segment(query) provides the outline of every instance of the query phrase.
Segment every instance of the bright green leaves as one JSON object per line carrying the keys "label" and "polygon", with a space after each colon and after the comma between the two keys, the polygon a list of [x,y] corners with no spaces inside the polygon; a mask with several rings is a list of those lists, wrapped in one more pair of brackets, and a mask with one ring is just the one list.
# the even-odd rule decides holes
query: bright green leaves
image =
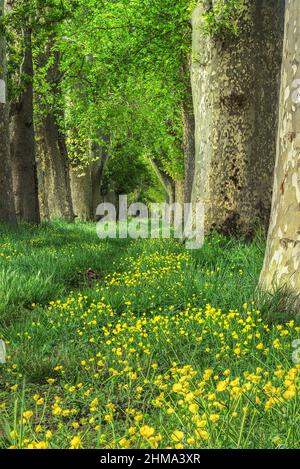
{"label": "bright green leaves", "polygon": [[213,2],[212,6],[204,13],[205,23],[205,29],[208,34],[216,34],[220,35],[229,33],[236,34],[238,33],[238,23],[239,11],[242,5],[243,0],[218,0]]}
{"label": "bright green leaves", "polygon": [[[160,160],[165,171],[174,178],[183,173],[181,106],[184,90],[184,85],[180,72],[183,55],[189,52],[190,42],[189,9],[190,3],[185,0],[175,2],[168,0],[141,1],[131,0],[101,1],[90,0],[78,2],[78,6],[71,21],[65,22],[62,26],[58,42],[62,55],[61,69],[63,74],[63,86],[68,104],[66,114],[67,128],[76,128],[80,140],[94,139],[100,127],[105,127],[107,132],[113,136],[110,151],[112,156],[109,164],[118,167],[117,156],[121,158],[124,174],[126,174],[126,162],[139,165],[140,158],[155,158]],[[110,167],[111,181],[115,185],[116,171]]]}

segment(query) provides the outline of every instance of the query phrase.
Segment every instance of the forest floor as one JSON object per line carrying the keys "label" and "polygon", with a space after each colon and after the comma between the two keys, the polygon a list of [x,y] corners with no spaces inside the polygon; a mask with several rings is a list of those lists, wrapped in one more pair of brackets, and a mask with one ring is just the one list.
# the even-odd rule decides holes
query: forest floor
{"label": "forest floor", "polygon": [[264,242],[259,236],[251,243],[212,235],[200,251],[188,251],[174,240],[98,240],[94,224],[66,224],[55,222],[36,228],[22,226],[16,231],[1,227],[0,248],[0,338],[6,342],[7,362],[0,365],[0,448],[255,448],[300,447],[300,404],[297,392],[300,382],[300,365],[293,362],[294,340],[299,338],[300,327],[292,318],[292,309],[284,305],[280,293],[271,298],[258,294],[256,288],[264,254]]}

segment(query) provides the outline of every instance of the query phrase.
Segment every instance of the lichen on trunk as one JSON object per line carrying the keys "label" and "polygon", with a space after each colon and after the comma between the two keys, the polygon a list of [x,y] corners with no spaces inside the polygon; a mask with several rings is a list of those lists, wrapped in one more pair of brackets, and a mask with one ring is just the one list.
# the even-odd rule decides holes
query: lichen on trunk
{"label": "lichen on trunk", "polygon": [[[16,221],[15,210],[13,197],[11,167],[9,137],[9,112],[7,100],[6,51],[6,42],[4,37],[0,37],[0,133],[1,137],[0,150],[0,222],[4,222],[14,224]],[[0,0],[0,18],[4,12],[4,0]]]}
{"label": "lichen on trunk", "polygon": [[[65,136],[61,128],[61,124],[65,118],[61,106],[60,80],[61,78],[59,67],[60,63],[60,53],[54,49],[55,43],[55,36],[51,35],[47,41],[42,55],[40,59],[40,67],[49,67],[45,79],[51,104],[47,104],[43,106],[40,102],[38,108],[40,113],[36,127],[37,153],[38,158],[39,192],[41,211],[42,218],[48,218],[52,219],[57,218],[69,221],[74,220],[70,183],[68,155]],[[50,67],[47,64],[52,60]]]}
{"label": "lichen on trunk", "polygon": [[19,220],[34,224],[38,224],[40,220],[38,197],[38,192],[37,171],[35,155],[35,144],[33,114],[33,68],[32,53],[31,30],[26,24],[23,27],[23,60],[20,73],[20,80],[22,80],[20,93],[17,100],[11,104],[11,119],[10,126],[11,148],[13,186],[15,201],[16,213]]}
{"label": "lichen on trunk", "polygon": [[75,166],[71,165],[70,170],[71,191],[75,217],[80,220],[84,221],[88,221],[93,219],[93,201],[92,190],[91,169],[89,166],[81,169]]}

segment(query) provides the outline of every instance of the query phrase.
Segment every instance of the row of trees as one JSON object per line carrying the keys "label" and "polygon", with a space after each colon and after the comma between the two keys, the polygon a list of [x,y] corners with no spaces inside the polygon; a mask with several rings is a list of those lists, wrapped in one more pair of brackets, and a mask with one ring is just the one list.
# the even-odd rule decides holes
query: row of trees
{"label": "row of trees", "polygon": [[[92,219],[97,205],[104,199],[117,199],[119,194],[124,192],[146,201],[167,198],[174,201],[175,193],[183,192],[184,160],[182,110],[186,105],[183,97],[186,84],[190,85],[183,67],[188,65],[185,50],[188,46],[188,13],[185,0],[175,6],[167,0],[161,11],[160,2],[154,2],[150,9],[146,2],[120,1],[47,0],[11,0],[2,3],[1,31],[3,56],[8,57],[8,69],[4,79],[8,84],[9,97],[5,105],[7,133],[11,144],[5,149],[7,165],[12,175],[12,182],[7,182],[9,198],[14,195],[16,219],[37,224],[41,218]],[[7,215],[1,211],[1,220],[8,221]],[[187,96],[191,102],[191,92]]]}
{"label": "row of trees", "polygon": [[252,236],[258,224],[268,228],[271,214],[267,253],[260,283],[269,290],[275,284],[290,284],[297,294],[300,288],[299,264],[300,260],[300,178],[298,144],[299,100],[298,96],[300,4],[297,0],[161,0],[44,0],[1,0],[0,85],[0,118],[1,142],[0,149],[0,221],[13,223],[18,220],[36,223],[42,218],[91,219],[100,200],[115,200],[120,193],[131,193],[133,199],[150,202],[165,197],[170,201],[204,201],[207,231],[216,229],[227,234]]}

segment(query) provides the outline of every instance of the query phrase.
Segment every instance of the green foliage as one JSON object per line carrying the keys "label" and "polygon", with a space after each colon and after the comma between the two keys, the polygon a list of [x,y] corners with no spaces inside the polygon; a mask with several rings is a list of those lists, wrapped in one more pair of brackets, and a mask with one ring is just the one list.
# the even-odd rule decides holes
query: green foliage
{"label": "green foliage", "polygon": [[228,34],[228,33],[236,35],[238,34],[238,22],[240,9],[244,0],[218,0],[214,2],[210,9],[204,13],[205,25],[205,30],[207,34],[217,35],[220,36]]}
{"label": "green foliage", "polygon": [[47,37],[54,32],[58,24],[64,22],[70,15],[71,10],[77,3],[73,0],[66,0],[63,2],[60,0],[14,0],[7,9],[5,17],[1,20],[5,31],[7,39],[9,60],[9,77],[10,101],[16,101],[26,80],[33,79],[20,74],[21,66],[23,59],[26,45],[25,38],[25,33],[30,32],[31,39],[32,43],[33,55],[42,47]]}
{"label": "green foliage", "polygon": [[[136,170],[130,180],[137,190],[141,180],[153,180],[153,175],[147,162],[150,157],[160,162],[161,169],[173,179],[182,179],[184,171],[182,120],[181,110],[183,101],[186,97],[186,85],[189,77],[182,75],[182,64],[190,52],[191,44],[190,16],[193,5],[189,0],[160,0],[146,1],[126,0],[104,1],[92,0],[48,0],[44,2],[37,0],[16,0],[4,21],[9,45],[9,75],[10,101],[16,101],[25,82],[32,77],[19,76],[25,48],[24,31],[30,31],[34,64],[35,118],[36,124],[49,112],[54,112],[69,143],[70,159],[80,167],[91,164],[90,148],[95,144],[103,144],[99,139],[99,133],[111,142],[108,149],[111,156],[106,174],[111,176],[109,186],[124,187],[122,180],[128,179],[111,166],[122,167],[124,175],[128,175],[130,168],[139,168],[144,173],[139,177]],[[55,77],[51,76],[58,60],[59,70]],[[156,179],[154,186],[160,183]]]}
{"label": "green foliage", "polygon": [[[149,2],[129,1],[80,2],[71,21],[63,23],[55,41],[61,54],[62,88],[65,99],[66,119],[66,126],[71,133],[76,129],[78,146],[87,141],[96,141],[99,130],[104,128],[111,141],[109,152],[111,156],[110,162],[115,161],[118,155],[122,158],[124,174],[124,163],[149,158],[159,159],[165,172],[175,179],[183,176],[183,169],[181,106],[184,93],[185,83],[181,75],[181,65],[184,55],[188,53],[190,45],[189,4],[186,0],[174,3],[168,0]],[[88,145],[85,153],[80,152],[80,158],[89,163]],[[126,155],[131,151],[131,159],[120,153],[120,144]],[[111,180],[111,185],[119,185],[118,181]],[[118,173],[111,168],[108,174]],[[76,142],[73,138],[73,147],[76,151]],[[135,183],[137,187],[140,181],[136,179]]]}

